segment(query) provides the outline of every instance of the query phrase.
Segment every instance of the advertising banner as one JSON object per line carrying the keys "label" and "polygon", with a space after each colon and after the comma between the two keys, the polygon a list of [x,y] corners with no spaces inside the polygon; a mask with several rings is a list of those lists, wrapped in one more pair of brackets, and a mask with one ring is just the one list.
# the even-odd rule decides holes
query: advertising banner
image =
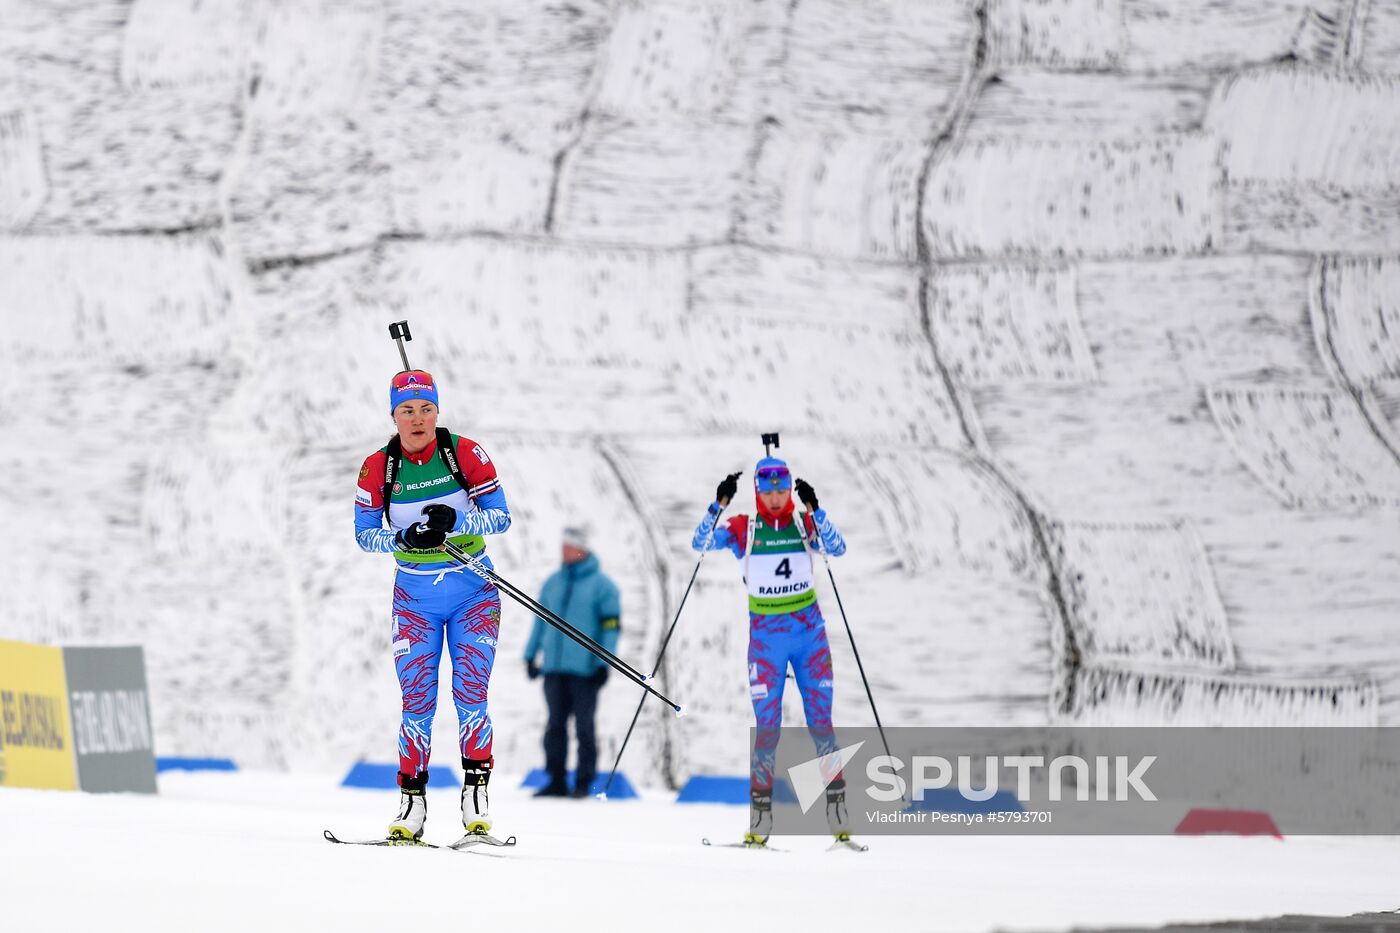
{"label": "advertising banner", "polygon": [[80,790],[92,792],[121,791],[156,792],[155,761],[142,649],[138,647],[70,647],[63,649],[74,748],[76,753]]}
{"label": "advertising banner", "polygon": [[99,791],[156,792],[155,759],[142,649],[138,647],[55,647],[0,640],[0,786]]}
{"label": "advertising banner", "polygon": [[62,653],[60,648],[0,640],[0,785],[56,789],[74,789],[77,785]]}

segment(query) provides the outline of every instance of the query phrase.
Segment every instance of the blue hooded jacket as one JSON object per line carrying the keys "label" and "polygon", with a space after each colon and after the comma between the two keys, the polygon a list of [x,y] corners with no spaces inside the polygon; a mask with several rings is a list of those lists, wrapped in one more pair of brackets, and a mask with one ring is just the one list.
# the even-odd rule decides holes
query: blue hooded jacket
{"label": "blue hooded jacket", "polygon": [[[546,580],[538,601],[610,651],[615,653],[620,635],[620,594],[612,580],[602,573],[596,555],[591,554],[575,564],[563,566]],[[525,651],[525,661],[531,661],[542,651],[541,669],[543,673],[590,676],[606,665],[590,652],[541,618],[536,617]]]}

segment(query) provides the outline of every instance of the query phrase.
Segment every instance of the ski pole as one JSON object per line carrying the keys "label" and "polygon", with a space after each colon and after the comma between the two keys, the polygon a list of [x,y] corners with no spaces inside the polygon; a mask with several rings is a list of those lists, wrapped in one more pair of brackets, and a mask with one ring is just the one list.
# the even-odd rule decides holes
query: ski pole
{"label": "ski pole", "polygon": [[644,682],[647,678],[638,671],[530,596],[475,557],[463,551],[453,542],[445,541],[441,548],[459,562],[468,566],[480,575],[489,579],[527,609],[540,616],[611,666],[638,682]]}
{"label": "ski pole", "polygon": [[[892,758],[888,742],[876,706],[871,688],[863,666],[835,579],[831,568],[829,559],[823,546],[821,552],[843,622],[863,684],[887,758]],[[815,519],[812,512],[808,510],[806,514],[813,517],[813,527],[816,528]]]}
{"label": "ski pole", "polygon": [[[689,594],[708,551],[707,547],[697,562],[678,606],[672,622],[661,644],[651,676],[653,680],[658,673],[669,643],[674,632]],[[597,796],[601,799],[606,799],[608,791],[615,776],[646,699],[645,693],[640,698],[632,720],[616,757],[604,788]]]}
{"label": "ski pole", "polygon": [[495,585],[527,609],[547,622],[646,691],[665,702],[678,715],[683,714],[683,708],[647,683],[648,678],[611,652],[524,592],[475,557],[463,551],[454,543],[446,540],[441,548],[452,557]]}

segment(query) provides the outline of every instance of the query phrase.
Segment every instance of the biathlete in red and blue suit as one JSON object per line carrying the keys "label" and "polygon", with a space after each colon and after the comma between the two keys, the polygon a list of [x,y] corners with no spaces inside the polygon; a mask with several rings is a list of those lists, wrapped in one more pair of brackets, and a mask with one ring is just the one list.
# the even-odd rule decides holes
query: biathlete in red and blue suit
{"label": "biathlete in red and blue suit", "polygon": [[[748,595],[750,635],[748,651],[749,690],[757,724],[756,740],[751,759],[751,827],[744,840],[751,845],[765,845],[770,834],[774,760],[782,718],[782,698],[789,665],[802,698],[807,724],[820,756],[836,751],[832,722],[833,675],[830,649],[814,585],[813,552],[821,551],[833,557],[845,554],[846,542],[822,509],[811,486],[800,478],[796,480],[796,492],[808,511],[799,518],[795,516],[792,476],[784,460],[767,456],[755,466],[756,515],[738,515],[717,527],[718,516],[736,493],[738,473],[729,475],[716,489],[716,498],[696,529],[691,546],[696,550],[729,550],[743,563]],[[844,797],[844,780],[837,774],[828,787],[828,818],[837,837],[849,839]]]}
{"label": "biathlete in red and blue suit", "polygon": [[491,827],[487,790],[492,765],[492,725],[487,703],[489,682],[496,652],[502,606],[497,588],[441,551],[446,540],[490,566],[484,536],[504,532],[512,520],[493,462],[479,443],[437,427],[438,391],[429,373],[408,370],[393,377],[389,404],[398,433],[363,462],[357,487],[355,517],[356,538],[363,551],[394,554],[397,561],[391,639],[394,662],[402,694],[402,717],[398,743],[400,812],[390,826],[390,837],[406,840],[420,839],[426,816],[426,784],[441,655],[445,646],[450,656],[463,769],[462,816],[467,833],[486,833]]}

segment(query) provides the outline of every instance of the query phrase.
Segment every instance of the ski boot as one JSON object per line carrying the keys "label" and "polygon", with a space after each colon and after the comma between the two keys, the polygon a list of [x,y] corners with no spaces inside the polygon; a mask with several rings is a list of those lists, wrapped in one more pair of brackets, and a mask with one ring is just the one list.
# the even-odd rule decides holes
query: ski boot
{"label": "ski boot", "polygon": [[852,840],[845,795],[846,786],[843,778],[839,777],[828,786],[826,793],[828,823],[835,840],[828,850],[848,849],[859,852],[867,851],[869,847]]}
{"label": "ski boot", "polygon": [[484,835],[490,831],[492,825],[489,810],[488,786],[494,759],[474,760],[463,758],[464,782],[461,798],[462,821],[467,835],[477,834]]}
{"label": "ski boot", "polygon": [[772,797],[771,790],[751,789],[751,825],[744,837],[744,845],[753,848],[766,847],[772,831],[773,820],[772,815]]}
{"label": "ski boot", "polygon": [[851,838],[850,826],[845,798],[845,780],[839,776],[826,789],[826,812],[829,826],[837,843],[850,843]]}
{"label": "ski boot", "polygon": [[426,786],[429,774],[420,771],[415,777],[410,777],[401,772],[397,775],[401,791],[399,812],[396,819],[389,825],[388,838],[393,841],[399,841],[407,844],[419,841],[423,834],[426,817]]}

